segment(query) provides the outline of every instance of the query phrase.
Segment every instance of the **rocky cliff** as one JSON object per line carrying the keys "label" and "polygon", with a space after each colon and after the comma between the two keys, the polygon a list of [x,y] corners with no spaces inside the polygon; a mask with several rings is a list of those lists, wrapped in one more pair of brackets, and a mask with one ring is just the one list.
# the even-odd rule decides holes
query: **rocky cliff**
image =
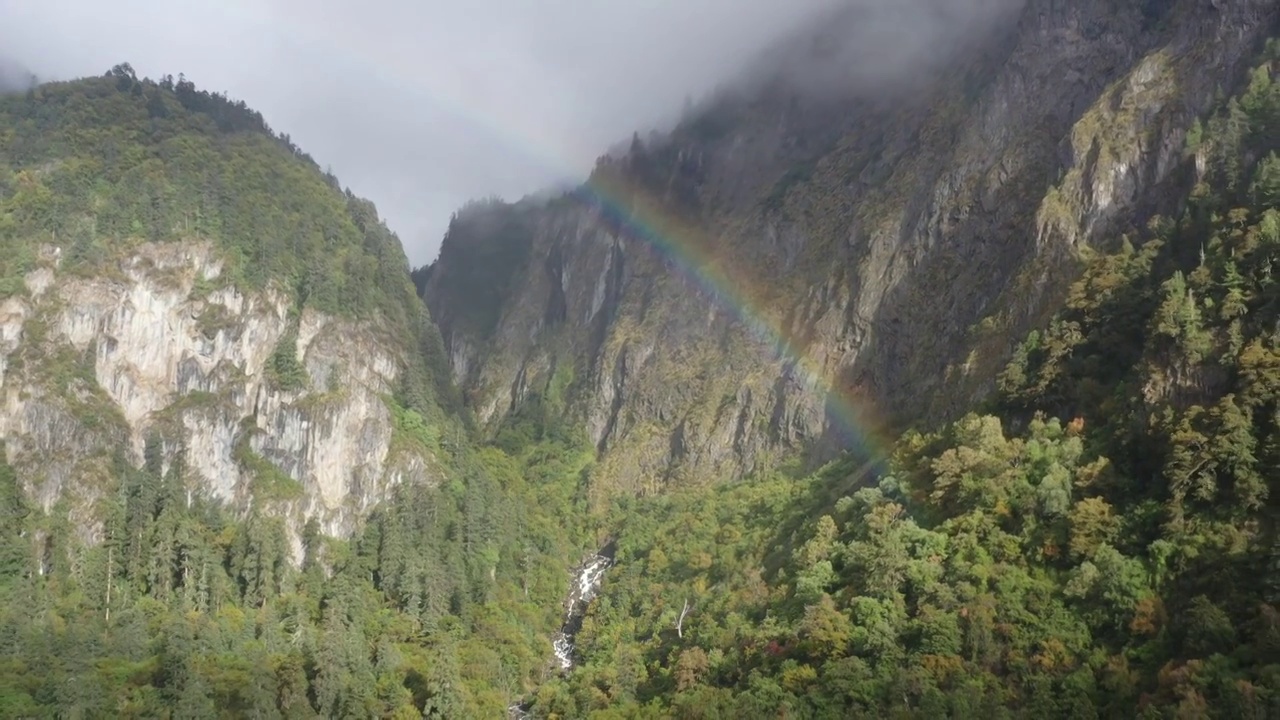
{"label": "rocky cliff", "polygon": [[425,357],[435,332],[413,295],[402,250],[368,203],[343,192],[308,159],[243,106],[182,83],[141,81],[120,65],[108,77],[47,86],[0,102],[0,364],[0,438],[28,493],[48,511],[62,501],[84,539],[95,542],[120,463],[159,462],[161,473],[175,466],[189,492],[286,519],[299,558],[301,528],[314,517],[322,532],[345,538],[392,487],[405,482],[437,483],[446,473],[435,439],[448,421],[435,402],[435,387]]}
{"label": "rocky cliff", "polygon": [[[290,335],[290,299],[282,292],[243,293],[231,286],[215,287],[223,268],[208,242],[143,246],[101,276],[83,277],[59,273],[60,248],[45,247],[42,266],[26,275],[27,297],[10,297],[0,307],[0,434],[6,438],[10,461],[33,479],[31,493],[47,510],[60,498],[89,513],[103,485],[98,482],[114,449],[123,445],[134,462],[141,461],[149,433],[163,439],[166,468],[181,447],[192,488],[233,505],[257,503],[279,506],[299,528],[304,519],[317,516],[324,532],[346,537],[362,514],[399,482],[438,479],[441,469],[429,458],[393,450],[393,418],[384,398],[392,393],[402,359],[371,331],[353,322],[306,309]],[[301,387],[286,390],[271,380],[268,364],[281,342],[290,342],[308,377]]]}
{"label": "rocky cliff", "polygon": [[[426,281],[424,295],[443,334],[453,370],[481,419],[493,428],[525,403],[550,397],[585,428],[603,455],[604,476],[630,491],[654,490],[664,482],[739,476],[803,447],[822,455],[876,426],[937,421],[984,395],[1015,340],[1052,310],[1090,247],[1117,241],[1132,220],[1171,210],[1160,188],[1185,181],[1185,132],[1218,94],[1239,83],[1242,67],[1277,20],[1275,2],[1176,0],[1130,3],[1030,0],[991,14],[980,28],[929,40],[939,51],[895,74],[858,73],[860,28],[876,27],[866,8],[849,7],[771,55],[773,64],[740,88],[724,92],[668,134],[633,144],[625,158],[603,161],[583,191],[546,204],[480,205],[460,212]],[[827,67],[820,88],[791,83],[797,57]],[[852,422],[831,411],[833,403],[862,412]]]}

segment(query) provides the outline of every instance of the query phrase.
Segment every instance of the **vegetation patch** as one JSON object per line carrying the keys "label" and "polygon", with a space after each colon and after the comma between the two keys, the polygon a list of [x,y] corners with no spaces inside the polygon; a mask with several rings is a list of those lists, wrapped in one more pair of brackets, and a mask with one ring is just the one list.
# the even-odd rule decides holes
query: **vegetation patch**
{"label": "vegetation patch", "polygon": [[383,400],[392,416],[393,428],[392,449],[413,451],[425,458],[437,455],[440,451],[440,428],[432,424],[417,411],[403,406],[393,398],[388,397]]}
{"label": "vegetation patch", "polygon": [[[220,94],[202,90],[183,78],[141,79],[124,63],[102,77],[40,85],[28,93],[0,96],[0,143],[6,149],[0,167],[0,285],[21,294],[20,278],[36,266],[38,247],[48,244],[62,248],[61,273],[97,278],[118,276],[119,262],[145,243],[209,241],[225,265],[218,281],[196,279],[192,292],[197,297],[230,283],[244,290],[283,289],[297,307],[385,326],[406,357],[406,372],[419,387],[447,386],[447,367],[440,365],[439,338],[408,277],[408,264],[398,239],[379,218],[373,204],[346,191],[285,135],[274,132],[257,112]],[[282,351],[277,375],[284,388],[304,387],[306,376]],[[210,310],[199,325],[211,336],[227,321]],[[438,388],[414,398],[414,406],[426,413],[441,393]]]}
{"label": "vegetation patch", "polygon": [[282,335],[267,363],[267,377],[279,388],[286,391],[295,391],[300,390],[308,386],[310,382],[309,375],[304,365],[297,356],[297,328],[292,328]]}
{"label": "vegetation patch", "polygon": [[[406,484],[347,541],[321,538],[318,520],[303,530],[301,566],[292,564],[290,534],[266,504],[302,497],[302,488],[251,446],[253,420],[241,426],[234,451],[257,502],[229,509],[186,486],[181,452],[163,473],[152,441],[143,468],[133,467],[122,437],[91,480],[104,491],[90,499],[64,496],[48,516],[13,492],[30,478],[0,461],[0,632],[7,653],[0,663],[0,716],[499,717],[544,674],[551,635],[562,621],[561,600],[570,580],[566,561],[596,547],[596,526],[580,519],[582,475],[592,451],[545,437],[515,457],[477,443],[436,402],[456,403],[442,344],[410,284],[402,251],[369,204],[347,193],[243,104],[197,89],[182,78],[146,82],[121,65],[102,78],[41,86],[27,94],[0,98],[0,277],[22,277],[22,253],[58,238],[66,271],[101,278],[143,242],[209,241],[227,261],[224,280],[244,289],[279,287],[293,294],[295,310],[309,308],[373,323],[393,339],[401,365],[394,409],[397,443],[423,449],[446,444],[449,484]],[[73,357],[44,355],[51,332],[37,320],[19,358],[28,373],[43,373],[75,392],[88,388],[92,365]],[[271,369],[287,384],[301,362],[287,351],[291,338],[274,355]],[[194,393],[169,408],[174,414],[217,405],[219,398]],[[340,387],[304,397],[302,407],[337,400]],[[215,330],[223,318],[207,316],[204,328]],[[223,366],[220,375],[239,378],[237,368]]]}
{"label": "vegetation patch", "polygon": [[301,483],[293,478],[251,447],[251,437],[260,430],[253,426],[251,418],[247,418],[241,426],[233,452],[233,460],[250,475],[250,489],[254,498],[261,502],[286,502],[296,500],[305,496],[305,490]]}
{"label": "vegetation patch", "polygon": [[217,303],[206,303],[196,319],[197,329],[207,340],[215,340],[219,333],[232,330],[236,327],[239,319],[224,306]]}

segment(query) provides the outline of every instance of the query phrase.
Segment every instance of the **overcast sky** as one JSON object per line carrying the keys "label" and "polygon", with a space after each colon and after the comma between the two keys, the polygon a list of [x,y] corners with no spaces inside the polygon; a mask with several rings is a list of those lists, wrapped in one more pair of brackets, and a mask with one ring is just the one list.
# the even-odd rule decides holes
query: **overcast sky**
{"label": "overcast sky", "polygon": [[115,63],[129,61],[140,75],[184,74],[198,85],[245,101],[359,194],[370,198],[401,238],[413,265],[433,259],[450,213],[468,199],[493,194],[515,199],[558,179],[580,179],[610,144],[672,116],[688,95],[701,96],[771,41],[836,0],[183,0],[0,0],[0,50],[46,80],[103,73]]}

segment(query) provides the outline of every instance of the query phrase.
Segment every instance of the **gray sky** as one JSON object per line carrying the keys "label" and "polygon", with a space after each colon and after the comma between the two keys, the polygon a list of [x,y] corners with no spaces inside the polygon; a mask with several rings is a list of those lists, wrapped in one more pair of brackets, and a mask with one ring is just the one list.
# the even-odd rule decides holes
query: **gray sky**
{"label": "gray sky", "polygon": [[701,96],[770,42],[839,0],[361,0],[115,0],[0,0],[0,50],[47,80],[101,74],[117,62],[129,61],[140,75],[184,74],[198,86],[244,100],[359,194],[370,198],[401,238],[413,265],[433,259],[450,213],[468,199],[493,194],[515,199],[558,179],[580,179],[610,144],[671,117],[687,95]]}

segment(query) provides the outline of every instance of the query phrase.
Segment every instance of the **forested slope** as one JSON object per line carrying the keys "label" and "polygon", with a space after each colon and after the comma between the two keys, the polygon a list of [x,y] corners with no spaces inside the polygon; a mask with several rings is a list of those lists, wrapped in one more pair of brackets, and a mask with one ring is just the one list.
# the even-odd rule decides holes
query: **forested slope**
{"label": "forested slope", "polygon": [[590,526],[575,521],[592,458],[570,432],[542,423],[499,448],[475,445],[439,352],[440,340],[412,286],[402,248],[368,202],[350,193],[248,107],[179,79],[144,80],[123,64],[103,77],[43,85],[0,101],[0,717],[496,717],[542,678],[550,658],[550,635],[559,627],[569,567],[595,546]]}
{"label": "forested slope", "polygon": [[105,507],[104,542],[85,547],[63,506],[46,515],[27,499],[12,468],[0,463],[0,708],[2,717],[425,717],[440,718],[501,717],[508,705],[545,677],[550,657],[550,633],[560,626],[569,558],[580,557],[593,538],[587,529],[562,522],[575,508],[575,492],[590,458],[573,447],[549,439],[513,457],[495,449],[460,450],[453,481],[442,487],[401,487],[350,541],[323,537],[313,522],[304,531],[302,565],[294,566],[280,520],[256,513],[242,515],[180,486],[181,468],[163,474],[153,461],[136,470],[121,462],[116,472],[119,484]]}
{"label": "forested slope", "polygon": [[1244,92],[1192,127],[1182,160],[1185,200],[1177,216],[1153,218],[1146,231],[1089,254],[1086,271],[1050,324],[1027,338],[1000,379],[1000,391],[988,406],[937,432],[902,437],[885,476],[870,477],[845,460],[799,482],[779,473],[737,485],[617,505],[618,561],[579,637],[585,663],[573,675],[541,689],[534,708],[544,717],[827,718],[871,717],[1256,718],[1280,716],[1280,581],[1276,494],[1280,473],[1280,285],[1273,273],[1280,250],[1280,46],[1272,44]]}

